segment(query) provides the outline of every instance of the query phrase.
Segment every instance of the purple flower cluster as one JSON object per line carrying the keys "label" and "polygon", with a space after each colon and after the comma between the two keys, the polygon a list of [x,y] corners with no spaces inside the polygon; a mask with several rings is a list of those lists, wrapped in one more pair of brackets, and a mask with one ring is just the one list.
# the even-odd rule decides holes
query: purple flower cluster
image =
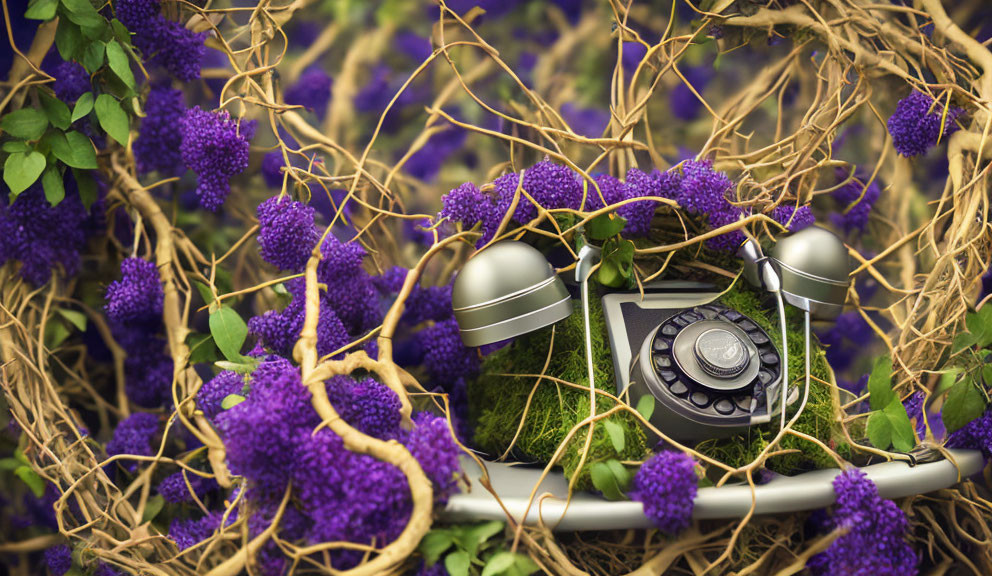
{"label": "purple flower cluster", "polygon": [[[855,178],[833,191],[831,195],[837,203],[838,212],[830,216],[835,226],[842,229],[849,234],[854,231],[864,232],[867,226],[871,209],[880,196],[880,190],[877,180],[872,181],[866,189],[860,178]],[[846,180],[846,175],[843,171],[838,169],[836,178],[840,181]]]}
{"label": "purple flower cluster", "polygon": [[825,347],[827,361],[835,372],[844,372],[849,368],[857,355],[862,352],[875,335],[870,326],[858,312],[847,312],[840,315],[830,328],[817,333],[818,338]]}
{"label": "purple flower cluster", "polygon": [[90,76],[83,66],[75,62],[60,61],[56,66],[53,72],[55,79],[53,88],[57,97],[67,104],[71,104],[85,93],[91,90]]}
{"label": "purple flower cluster", "polygon": [[480,363],[478,352],[474,349],[466,347],[461,339],[458,324],[454,318],[450,318],[420,331],[418,337],[424,352],[424,366],[433,382],[443,385],[451,384],[462,378],[471,378],[478,374]]}
{"label": "purple flower cluster", "polygon": [[242,394],[244,386],[244,379],[241,374],[231,371],[222,371],[213,378],[202,385],[196,397],[197,405],[208,419],[213,420],[222,410],[221,404],[226,397],[232,394]]}
{"label": "purple flower cluster", "polygon": [[[700,161],[688,160],[682,164],[682,175],[679,192],[676,199],[681,207],[691,214],[706,215],[711,228],[718,228],[736,222],[743,213],[742,209],[729,202],[728,196],[733,190],[733,183],[726,174],[714,170],[709,160]],[[738,230],[708,240],[707,245],[714,249],[734,252],[744,241],[744,234]]]}
{"label": "purple flower cluster", "polygon": [[[343,541],[383,545],[396,538],[406,524],[412,506],[404,475],[398,468],[367,455],[350,452],[335,433],[324,426],[317,429],[321,421],[310,404],[311,394],[301,381],[299,370],[285,359],[270,357],[253,372],[246,400],[215,417],[225,445],[231,471],[248,479],[248,502],[257,508],[249,522],[249,531],[257,534],[272,522],[271,502],[278,501],[287,482],[292,481],[299,508],[287,509],[278,531],[283,538],[310,542]],[[400,428],[399,399],[389,388],[371,379],[356,381],[346,376],[338,376],[325,383],[329,398],[344,419],[360,431],[387,440],[396,440],[407,446],[434,483],[437,502],[444,502],[456,488],[458,451],[443,418],[421,413],[414,418],[415,428],[407,431]],[[283,567],[281,552],[275,548],[262,551],[260,562],[277,574]],[[354,552],[342,551],[331,553],[334,567],[345,568],[361,560]],[[204,539],[199,533],[183,542]]]}
{"label": "purple flower cluster", "polygon": [[152,86],[145,104],[146,116],[142,119],[139,134],[133,145],[134,153],[139,173],[157,171],[167,176],[178,176],[183,169],[183,161],[180,151],[182,141],[181,122],[186,110],[183,92],[173,88],[167,81]]}
{"label": "purple flower cluster", "polygon": [[[248,327],[251,333],[257,335],[264,346],[282,356],[291,356],[293,347],[298,339],[305,319],[305,282],[301,277],[286,283],[287,289],[292,296],[290,303],[281,311],[270,310],[249,320]],[[336,313],[325,293],[321,295],[319,307],[317,333],[317,353],[322,356],[329,354],[345,345],[351,340],[345,326]]]}
{"label": "purple flower cluster", "polygon": [[123,576],[123,573],[116,568],[109,564],[104,563],[100,562],[94,571],[92,576]]}
{"label": "purple flower cluster", "polygon": [[167,19],[160,12],[160,0],[118,0],[115,6],[117,18],[134,34],[133,43],[144,55],[148,66],[161,66],[178,79],[187,82],[200,78],[201,62],[205,53],[204,41],[207,36],[207,32],[197,33],[189,30],[181,23]]}
{"label": "purple flower cluster", "polygon": [[20,276],[36,286],[44,285],[50,278],[53,272],[60,269],[66,278],[76,274],[80,265],[80,250],[85,243],[87,214],[79,198],[71,172],[65,178],[66,196],[56,207],[50,205],[39,183],[23,192],[10,204],[7,194],[0,194],[0,265],[12,260],[21,262]]}
{"label": "purple flower cluster", "polygon": [[284,97],[286,104],[299,105],[315,113],[318,119],[323,119],[327,111],[328,104],[331,98],[333,81],[329,75],[317,66],[310,66],[302,73],[295,84],[286,90]]}
{"label": "purple flower cluster", "polygon": [[362,334],[378,325],[382,319],[382,312],[379,306],[377,292],[371,277],[364,269],[363,262],[367,253],[358,241],[343,242],[330,234],[321,246],[322,260],[318,263],[317,278],[328,287],[325,297],[350,334],[356,335]]}
{"label": "purple flower cluster", "polygon": [[71,569],[72,565],[71,549],[66,544],[62,544],[51,547],[45,550],[44,555],[45,563],[51,576],[63,576]]}
{"label": "purple flower cluster", "polygon": [[815,218],[808,204],[797,207],[790,205],[780,205],[773,209],[770,217],[780,224],[787,227],[790,232],[795,232],[811,226],[815,223]]}
{"label": "purple flower cluster", "polygon": [[[923,154],[936,144],[941,133],[941,123],[945,111],[943,103],[936,103],[932,97],[921,92],[914,91],[908,96],[899,101],[895,111],[888,121],[887,126],[897,152],[907,158]],[[962,108],[952,107],[946,111],[947,115],[946,121],[943,125],[943,138],[947,138],[958,129],[955,120],[965,112]]]}
{"label": "purple flower cluster", "polygon": [[154,263],[138,258],[128,258],[121,263],[122,278],[111,283],[107,288],[105,310],[110,321],[114,337],[127,354],[125,361],[125,386],[128,397],[137,404],[148,407],[159,406],[170,401],[173,366],[171,358],[164,353],[166,342],[155,334],[162,332],[162,321],[161,317],[164,295],[157,267]]}
{"label": "purple flower cluster", "polygon": [[267,199],[256,208],[259,222],[258,242],[262,259],[280,269],[295,272],[302,271],[320,237],[314,223],[314,209],[308,205],[280,196]]}
{"label": "purple flower cluster", "polygon": [[[193,495],[201,499],[208,493],[218,488],[216,481],[210,478],[206,478],[192,473],[185,474],[181,471],[168,476],[161,481],[158,487],[159,494],[168,502],[174,504],[194,502]],[[193,493],[189,492],[192,486]]]}
{"label": "purple flower cluster", "polygon": [[152,262],[139,258],[133,257],[124,260],[121,264],[122,279],[113,281],[108,285],[105,295],[106,300],[105,311],[110,320],[117,323],[142,322],[157,318],[162,312],[164,295],[157,266]]}
{"label": "purple flower cluster", "polygon": [[654,455],[643,464],[633,479],[629,493],[630,499],[643,504],[644,512],[658,528],[674,535],[689,526],[697,489],[697,479],[694,468],[695,464],[691,457],[679,451],[665,451]]}
{"label": "purple flower cluster", "polygon": [[501,216],[489,196],[483,193],[472,183],[465,183],[441,197],[443,209],[437,214],[439,219],[448,219],[462,224],[463,229],[469,230],[480,223],[482,236],[475,245],[481,246],[489,242],[495,234],[501,220]]}
{"label": "purple flower cluster", "polygon": [[[525,171],[521,187],[541,206],[546,209],[579,209],[582,202],[583,188],[576,174],[569,168],[545,159]],[[494,183],[496,191],[497,214],[501,215],[506,214],[511,205],[520,181],[520,174],[512,173],[498,178]],[[537,208],[531,201],[521,194],[513,217],[516,222],[523,224],[528,223],[537,216]]]}
{"label": "purple flower cluster", "polygon": [[227,111],[213,112],[203,110],[196,106],[186,112],[181,124],[183,136],[180,148],[182,158],[187,167],[198,174],[198,186],[196,191],[202,207],[215,212],[224,201],[230,191],[230,178],[244,171],[248,165],[250,141],[254,135],[256,125],[254,121],[242,123],[231,118]]}
{"label": "purple flower cluster", "polygon": [[893,502],[880,497],[875,486],[861,470],[854,468],[844,471],[836,477],[833,484],[837,499],[830,522],[830,526],[847,529],[846,533],[835,540],[826,551],[811,558],[807,565],[815,576],[830,574],[851,574],[879,576],[912,576],[917,574],[917,558],[912,548],[904,539],[908,526],[907,518],[901,509]]}
{"label": "purple flower cluster", "polygon": [[981,451],[986,458],[992,458],[992,410],[987,410],[982,416],[972,421],[960,429],[951,434],[948,441],[948,446],[952,448],[977,449]]}
{"label": "purple flower cluster", "polygon": [[[174,518],[170,525],[168,535],[176,544],[181,552],[211,537],[220,527],[223,517],[223,512],[213,511],[199,518]],[[228,527],[234,520],[233,515],[229,515],[227,523]]]}
{"label": "purple flower cluster", "polygon": [[[159,429],[159,418],[155,414],[147,413],[135,413],[119,423],[106,447],[108,456],[125,455],[150,456],[154,455],[152,441]],[[137,463],[133,462],[125,466],[132,471],[137,468]]]}

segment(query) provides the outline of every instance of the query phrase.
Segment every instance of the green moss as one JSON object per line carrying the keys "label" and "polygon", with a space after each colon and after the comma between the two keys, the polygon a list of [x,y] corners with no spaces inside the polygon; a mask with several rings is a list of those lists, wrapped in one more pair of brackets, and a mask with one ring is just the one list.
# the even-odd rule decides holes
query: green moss
{"label": "green moss", "polygon": [[[483,363],[481,376],[469,385],[470,410],[476,426],[475,443],[494,458],[502,455],[514,439],[529,395],[533,393],[525,422],[514,445],[513,457],[519,460],[548,462],[571,429],[589,415],[589,392],[544,379],[538,385],[536,377],[501,376],[500,374],[542,374],[551,344],[552,329],[548,328],[519,338],[511,345],[489,356]],[[576,313],[555,326],[553,350],[545,373],[558,379],[583,385],[587,384],[582,314]],[[588,468],[592,463],[609,459],[634,460],[643,458],[648,452],[646,437],[636,419],[626,412],[611,417],[624,430],[624,451],[618,455],[602,423],[596,426],[585,469],[578,479],[579,488],[589,488]],[[833,410],[829,388],[813,380],[806,409],[794,428],[833,445],[842,456],[849,456],[849,447],[840,442],[832,417]],[[777,423],[751,429],[748,434],[704,442],[696,448],[735,467],[746,464],[759,454],[779,429]],[[800,451],[770,459],[768,467],[780,473],[793,473],[807,469],[834,466],[832,457],[810,443],[790,435],[784,439],[781,448]],[[590,310],[596,381],[602,389],[613,392],[615,382],[611,351],[599,302],[595,298]],[[761,303],[757,294],[749,289],[737,289],[722,297],[722,302],[745,313],[759,323],[780,347],[781,341],[776,314]],[[800,380],[804,372],[802,312],[789,308],[789,359],[791,379]],[[577,433],[558,463],[570,478],[576,469],[586,437],[584,429]],[[828,372],[824,351],[814,344],[811,372],[815,377],[826,380]],[[613,401],[599,397],[596,411],[603,412],[613,407]]]}
{"label": "green moss", "polygon": [[[833,405],[829,388],[815,379],[829,380],[825,353],[814,340],[811,349],[811,383],[808,404],[793,428],[823,441],[845,458],[850,456],[850,447],[842,440],[843,436],[838,426],[833,421]],[[779,424],[774,418],[770,424],[750,429],[748,434],[703,442],[695,449],[733,466],[740,466],[752,461],[778,432]],[[790,435],[781,440],[780,448],[799,452],[775,457],[768,461],[767,467],[779,473],[790,474],[810,469],[836,466],[831,456],[810,442]],[[780,329],[775,310],[762,304],[757,293],[749,289],[735,289],[723,296],[720,302],[749,316],[765,330],[780,349],[782,345]],[[789,378],[802,387],[805,371],[803,323],[802,312],[787,305],[789,365]]]}
{"label": "green moss", "polygon": [[[582,316],[576,312],[555,326],[520,337],[513,344],[487,357],[482,367],[482,375],[469,385],[470,408],[476,425],[475,440],[478,447],[494,456],[502,455],[515,437],[529,395],[534,391],[525,423],[514,445],[514,455],[518,460],[548,462],[572,428],[590,415],[588,391],[544,379],[538,385],[536,377],[501,376],[500,374],[541,374],[547,360],[548,366],[545,374],[567,382],[586,385],[587,377]],[[592,463],[611,459],[640,460],[648,453],[645,436],[636,419],[628,413],[619,413],[610,417],[624,431],[624,450],[617,454],[601,420],[597,423],[585,467],[577,480],[579,488],[589,488],[588,468]],[[592,302],[590,308],[595,377],[598,387],[611,392],[615,390],[613,363],[604,319],[598,302]],[[576,434],[558,462],[568,477],[572,476],[579,462],[588,429],[584,428]],[[598,397],[596,411],[603,413],[616,405],[610,398]],[[548,354],[552,344],[552,333],[554,339],[549,362]]]}

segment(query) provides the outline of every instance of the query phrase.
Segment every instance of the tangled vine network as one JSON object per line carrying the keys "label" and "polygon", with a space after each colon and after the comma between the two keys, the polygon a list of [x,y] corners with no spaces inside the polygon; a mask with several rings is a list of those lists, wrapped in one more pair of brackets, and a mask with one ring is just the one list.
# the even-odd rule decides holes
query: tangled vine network
{"label": "tangled vine network", "polygon": [[[5,188],[0,205],[0,345],[5,426],[0,436],[0,555],[5,574],[99,575],[467,574],[992,574],[991,468],[950,488],[893,501],[883,499],[857,465],[969,447],[992,457],[992,353],[990,163],[992,152],[992,8],[983,0],[381,0],[1,0],[8,43],[0,53],[0,137]],[[745,302],[737,249],[747,236],[768,244],[816,222],[838,232],[854,263],[845,311],[833,325],[818,326],[813,401],[787,425],[730,442],[679,443],[654,426],[644,408],[587,379],[577,316],[527,340],[468,349],[452,314],[452,282],[469,258],[502,240],[524,240],[548,254],[560,274],[574,274],[585,231],[604,240],[595,289],[640,292],[657,280],[705,279]],[[487,462],[520,456],[541,463],[541,477],[566,474],[570,494],[583,491],[640,502],[655,528],[564,533],[545,523],[453,521],[443,513],[450,498],[470,490],[502,495],[485,471]],[[754,489],[775,475],[839,467],[829,510],[693,521],[693,498],[705,487],[737,483]],[[532,506],[551,498],[532,486]]]}

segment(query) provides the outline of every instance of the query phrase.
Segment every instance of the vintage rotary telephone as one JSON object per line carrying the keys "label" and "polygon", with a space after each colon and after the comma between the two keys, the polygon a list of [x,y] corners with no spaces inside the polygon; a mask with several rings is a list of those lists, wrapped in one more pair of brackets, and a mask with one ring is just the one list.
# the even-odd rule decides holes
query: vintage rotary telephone
{"label": "vintage rotary telephone", "polygon": [[[615,292],[602,297],[615,366],[618,392],[628,392],[632,402],[649,393],[656,399],[652,423],[667,435],[687,443],[734,433],[779,417],[780,426],[786,426],[786,412],[780,408],[794,403],[800,396],[798,388],[786,389],[782,382],[789,382],[787,350],[777,350],[768,334],[742,313],[714,302],[720,294],[705,284],[674,281],[647,287],[644,294]],[[456,278],[451,299],[464,344],[474,347],[501,341],[556,323],[572,314],[572,296],[543,253],[523,242],[505,241],[488,246],[471,258]],[[461,461],[474,487],[483,476],[500,498],[479,487],[450,498],[444,516],[451,521],[504,520],[507,513],[523,523],[549,525],[556,530],[607,530],[651,527],[638,502],[609,501],[590,493],[572,494],[564,476],[543,474],[537,469],[489,461],[484,474],[472,458]],[[809,396],[810,318],[832,319],[840,313],[848,291],[849,256],[839,237],[816,226],[780,238],[766,257],[756,239],[749,238],[740,249],[746,281],[773,294],[785,342],[785,302],[805,312],[805,385],[793,420],[801,413]],[[826,507],[835,500],[832,482],[839,470],[825,469],[777,478],[762,486],[734,485],[701,488],[694,502],[693,517],[699,519],[737,518],[752,514],[783,513]],[[945,488],[982,469],[984,461],[980,451],[953,450],[952,458],[916,464],[912,458],[869,465],[861,468],[884,498],[898,498]],[[588,279],[600,256],[599,249],[588,244],[580,250],[575,279],[579,283],[585,329],[585,347],[591,386],[606,386],[593,378]],[[533,493],[554,494],[534,505]]]}

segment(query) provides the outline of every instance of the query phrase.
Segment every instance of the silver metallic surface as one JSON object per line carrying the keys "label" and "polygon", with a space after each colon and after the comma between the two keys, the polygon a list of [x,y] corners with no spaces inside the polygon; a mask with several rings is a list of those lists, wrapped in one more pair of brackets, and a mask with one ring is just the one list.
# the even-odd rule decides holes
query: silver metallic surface
{"label": "silver metallic surface", "polygon": [[783,295],[788,302],[821,318],[831,318],[839,314],[847,296],[851,266],[848,251],[842,240],[833,233],[818,226],[811,226],[784,237],[772,248],[769,260],[780,277]]}
{"label": "silver metallic surface", "polygon": [[568,317],[572,311],[571,297],[562,281],[540,251],[525,243],[513,241],[495,243],[477,254],[467,262],[455,280],[452,292],[452,304],[463,342],[468,346],[479,346],[504,340],[547,326]]}
{"label": "silver metallic surface", "polygon": [[[525,524],[537,525],[539,520],[555,531],[570,531],[648,528],[652,526],[639,502],[609,501],[589,492],[575,492],[566,510],[567,480],[559,473],[553,473],[543,480],[536,494],[551,493],[553,497],[535,499],[526,515]],[[952,486],[962,479],[981,471],[985,462],[979,451],[950,450],[953,461],[945,460],[911,466],[905,462],[891,461],[860,468],[875,485],[883,498],[892,499],[927,493]],[[827,507],[836,500],[832,482],[840,470],[827,468],[791,477],[778,477],[754,488],[754,514],[792,513]],[[486,463],[492,487],[509,513],[518,521],[522,520],[529,505],[531,493],[541,476],[542,468],[513,467],[502,463]],[[506,515],[500,504],[479,482],[480,470],[472,459],[463,458],[462,463],[471,483],[472,491],[452,496],[442,517],[450,521],[506,520]],[[693,519],[743,518],[752,508],[752,489],[745,484],[700,488],[694,503]]]}
{"label": "silver metallic surface", "polygon": [[[683,372],[693,380],[713,389],[724,391],[736,390],[748,386],[756,377],[760,368],[757,348],[740,328],[728,322],[720,320],[702,320],[689,325],[677,334],[673,343],[673,357]],[[719,376],[710,371],[720,369],[720,365],[707,369],[706,361],[700,362],[700,341],[707,333],[722,333],[736,340],[740,358],[732,365],[725,369],[725,375]]]}

